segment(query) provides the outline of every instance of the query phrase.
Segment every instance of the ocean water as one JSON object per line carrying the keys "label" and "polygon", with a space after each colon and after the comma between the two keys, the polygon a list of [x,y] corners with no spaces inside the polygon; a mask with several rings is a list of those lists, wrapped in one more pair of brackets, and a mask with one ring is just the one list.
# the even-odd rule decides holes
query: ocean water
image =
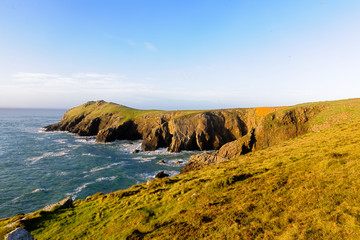
{"label": "ocean water", "polygon": [[[142,152],[135,154],[131,152],[136,149],[140,149],[142,141],[122,141],[111,143],[96,143],[94,138],[79,137],[74,134],[63,132],[45,132],[42,127],[59,121],[66,110],[0,109],[0,218],[12,216],[18,213],[29,213],[40,209],[47,205],[71,196],[75,199],[83,199],[90,195],[100,192],[107,193],[122,189],[126,189],[132,185],[145,182],[152,179],[160,171],[164,171],[172,176],[177,175],[190,157],[197,152],[168,153],[165,148],[152,152]],[[162,159],[166,163],[159,163]]]}

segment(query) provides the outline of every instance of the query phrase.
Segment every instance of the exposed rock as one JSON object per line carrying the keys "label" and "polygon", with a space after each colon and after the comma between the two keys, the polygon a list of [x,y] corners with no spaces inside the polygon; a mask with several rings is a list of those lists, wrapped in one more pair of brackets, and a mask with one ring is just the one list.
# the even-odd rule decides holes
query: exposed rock
{"label": "exposed rock", "polygon": [[165,173],[163,172],[165,171],[160,171],[162,172],[157,173],[155,177],[156,178],[162,178],[169,177],[169,175]]}
{"label": "exposed rock", "polygon": [[135,154],[140,152],[140,150],[136,149],[131,153]]}
{"label": "exposed rock", "polygon": [[183,163],[183,161],[178,161],[174,164],[179,165]]}
{"label": "exposed rock", "polygon": [[72,109],[71,109],[64,115],[59,123],[45,127],[47,131],[68,131],[72,133],[76,133],[81,136],[96,136],[96,142],[110,142],[115,140],[130,139],[128,140],[143,139],[142,146],[142,151],[152,151],[160,148],[167,147],[169,151],[176,152],[183,150],[206,150],[219,149],[223,144],[236,139],[246,134],[249,126],[253,124],[249,122],[248,112],[254,110],[244,109],[234,109],[222,110],[190,112],[177,111],[161,112],[154,114],[146,114],[124,121],[125,117],[115,112],[104,110],[105,109],[124,109],[130,113],[138,110],[115,104],[105,102],[101,100],[96,102],[92,101]]}
{"label": "exposed rock", "polygon": [[73,201],[71,197],[70,196],[57,203],[52,204],[44,207],[42,210],[47,211],[51,211],[59,209],[64,209],[73,207]]}
{"label": "exposed rock", "polygon": [[250,133],[236,140],[223,145],[217,152],[210,154],[200,154],[192,156],[181,172],[184,173],[193,170],[199,169],[205,166],[232,159],[253,151],[254,149],[259,150],[271,146],[298,136],[307,133],[309,130],[307,123],[322,110],[322,106],[313,107],[311,106],[299,107],[283,111],[279,111],[266,115],[257,127],[253,128]]}
{"label": "exposed rock", "polygon": [[234,141],[228,143],[224,145],[215,153],[213,153],[217,156],[224,157],[222,158],[230,159],[243,155],[252,151],[256,141],[255,134],[254,136],[255,129],[253,129],[250,133]]}
{"label": "exposed rock", "polygon": [[93,136],[97,134],[99,130],[99,126],[101,122],[101,119],[99,118],[95,118],[88,121],[84,121],[82,125],[78,126],[78,130],[77,134],[80,136]]}
{"label": "exposed rock", "polygon": [[291,139],[309,132],[308,122],[316,116],[323,108],[320,104],[315,107],[311,106],[298,107],[284,111],[280,111],[269,114],[265,116],[261,123],[256,127],[255,134],[256,141],[255,148],[256,150],[263,149],[267,147],[272,146],[284,141]]}
{"label": "exposed rock", "polygon": [[18,224],[24,223],[27,219],[28,221],[28,217],[24,216],[26,217],[23,217],[11,223],[6,225],[6,226],[4,227],[9,228],[16,226]]}
{"label": "exposed rock", "polygon": [[181,171],[181,173],[185,173],[191,171],[199,169],[212,164],[215,164],[226,161],[229,159],[213,154],[205,153],[200,153],[202,154],[192,155],[189,161],[184,167]]}
{"label": "exposed rock", "polygon": [[34,240],[34,238],[28,231],[23,228],[18,227],[7,235],[6,235],[4,239],[7,240]]}
{"label": "exposed rock", "polygon": [[167,163],[163,160],[161,160],[156,163],[158,164],[163,164]]}
{"label": "exposed rock", "polygon": [[106,103],[104,100],[97,100],[95,104],[98,106],[100,106]]}
{"label": "exposed rock", "polygon": [[121,124],[116,127],[111,127],[100,130],[97,135],[96,142],[111,142],[117,140],[132,140],[141,139],[141,135],[137,131],[135,123],[133,121],[129,120]]}
{"label": "exposed rock", "polygon": [[142,148],[143,151],[153,151],[157,149],[162,147],[166,147],[170,145],[172,137],[169,131],[168,124],[168,122],[166,122],[162,119],[160,119],[160,123],[158,126],[154,126],[148,133],[144,133],[143,137]]}
{"label": "exposed rock", "polygon": [[[208,150],[219,149],[223,144],[236,139],[235,135],[225,126],[226,120],[222,113],[204,112],[196,115],[170,120],[169,127],[170,133],[173,137],[168,151],[174,152],[178,152],[182,150]],[[232,126],[232,130],[236,132],[236,136],[242,131],[240,125]]]}
{"label": "exposed rock", "polygon": [[279,108],[234,109],[186,112],[178,111],[163,112],[159,111],[154,114],[145,114],[132,118],[122,116],[118,113],[103,109],[124,109],[128,113],[140,111],[100,100],[96,102],[89,102],[68,111],[63,117],[60,122],[46,127],[48,131],[60,130],[72,132],[82,136],[88,136],[97,135],[96,142],[108,142],[126,139],[131,140],[142,139],[142,151],[152,151],[166,146],[170,152],[179,152],[183,150],[219,150],[214,156],[228,159],[236,157],[251,151],[265,148],[305,133],[309,131],[307,122],[322,110],[318,107],[306,106],[295,107],[282,111],[275,111]]}
{"label": "exposed rock", "polygon": [[217,152],[213,153],[203,153],[192,156],[189,161],[181,171],[181,173],[189,172],[190,171],[199,169],[209,165],[220,163],[247,153],[252,151],[256,140],[254,136],[254,129],[249,134],[231,142],[227,143],[220,148]]}

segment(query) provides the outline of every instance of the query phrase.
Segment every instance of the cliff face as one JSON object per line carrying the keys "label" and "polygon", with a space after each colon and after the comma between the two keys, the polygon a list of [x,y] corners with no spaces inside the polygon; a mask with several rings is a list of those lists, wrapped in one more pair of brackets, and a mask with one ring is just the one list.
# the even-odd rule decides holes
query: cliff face
{"label": "cliff face", "polygon": [[248,134],[228,143],[224,145],[217,151],[211,154],[205,153],[192,156],[186,166],[182,169],[181,173],[183,173],[201,168],[205,166],[226,161],[228,160],[250,152],[254,150],[260,150],[277,144],[304,134],[311,131],[309,122],[326,107],[319,105],[316,106],[312,106],[296,107],[288,109],[284,109],[267,114],[260,122],[258,125],[253,126],[252,130],[248,132]]}
{"label": "cliff face", "polygon": [[200,111],[145,111],[128,108],[120,105],[98,101],[84,104],[68,111],[63,117],[60,122],[46,127],[48,131],[60,130],[75,133],[81,136],[96,136],[96,142],[110,142],[116,140],[130,139],[128,140],[142,139],[142,151],[152,151],[166,146],[170,152],[176,152],[187,150],[219,150],[211,154],[206,153],[193,156],[182,171],[183,173],[208,165],[228,160],[253,151],[265,148],[306,133],[310,130],[308,122],[322,111],[324,106],[320,104],[314,105],[309,105],[287,108],[228,109],[224,110]]}
{"label": "cliff face", "polygon": [[[254,126],[256,121],[254,117],[255,111],[252,109],[234,109],[207,111],[157,111],[145,112],[102,101],[90,102],[69,110],[63,117],[60,122],[46,127],[46,131],[68,131],[83,136],[96,136],[96,142],[110,142],[116,140],[131,139],[143,139],[142,148],[143,151],[152,151],[162,147],[167,147],[170,152],[178,152],[184,150],[216,150],[225,144],[246,135],[250,129]],[[137,111],[135,115],[133,111]]]}

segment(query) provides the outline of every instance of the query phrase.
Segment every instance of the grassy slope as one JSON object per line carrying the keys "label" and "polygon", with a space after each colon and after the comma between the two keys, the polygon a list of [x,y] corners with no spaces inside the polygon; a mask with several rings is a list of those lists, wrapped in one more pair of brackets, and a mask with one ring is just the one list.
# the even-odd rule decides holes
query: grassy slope
{"label": "grassy slope", "polygon": [[114,114],[123,117],[123,120],[133,119],[147,114],[159,113],[163,111],[157,110],[142,110],[131,108],[113,103],[109,103],[105,102],[104,104],[98,105],[92,101],[71,109],[67,111],[65,115],[67,119],[73,119],[83,114],[88,114],[88,118],[89,117],[93,118],[100,117],[105,114]]}
{"label": "grassy slope", "polygon": [[[144,110],[136,109],[117,104],[110,102],[106,102],[98,106],[95,101],[91,101],[86,103],[68,110],[65,115],[66,119],[70,120],[82,115],[87,115],[88,118],[93,118],[100,117],[106,114],[113,114],[122,117],[122,122],[131,119],[135,119],[142,116],[146,115],[153,116],[162,115],[168,113],[172,113],[174,114],[173,118],[176,119],[186,117],[191,117],[199,113],[206,112],[221,111],[221,109],[209,110],[178,110],[174,111],[152,110]],[[281,109],[285,107],[261,107],[259,108],[255,108],[257,115],[261,117],[278,109]],[[232,110],[231,108],[227,110]]]}
{"label": "grassy slope", "polygon": [[[134,186],[127,190],[105,195],[94,196],[85,201],[77,201],[74,208],[50,213],[37,212],[32,215],[33,220],[27,224],[27,229],[38,239],[123,239],[132,234],[149,239],[196,239],[200,237],[212,239],[234,239],[238,238],[251,239],[360,239],[360,131],[358,127],[360,123],[360,100],[349,100],[336,102],[320,103],[329,106],[311,122],[316,131],[269,148],[246,155],[228,162],[168,179],[157,179],[148,183]],[[0,222],[0,228],[15,220],[19,216]],[[1,228],[0,237],[10,229]]]}

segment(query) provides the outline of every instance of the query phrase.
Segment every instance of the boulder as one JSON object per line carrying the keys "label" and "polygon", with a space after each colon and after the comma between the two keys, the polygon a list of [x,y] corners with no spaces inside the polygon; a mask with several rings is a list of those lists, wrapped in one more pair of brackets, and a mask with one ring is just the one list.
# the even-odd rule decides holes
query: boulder
{"label": "boulder", "polygon": [[222,162],[229,160],[228,159],[214,154],[204,153],[200,153],[202,154],[192,155],[189,161],[184,167],[181,171],[181,173],[184,173],[195,170],[200,169],[206,166],[219,163]]}
{"label": "boulder", "polygon": [[73,207],[73,201],[71,196],[68,197],[57,203],[52,204],[44,207],[42,210],[47,211],[51,211],[60,209],[64,209]]}
{"label": "boulder", "polygon": [[34,240],[34,238],[28,231],[23,228],[18,227],[7,235],[6,235],[4,239],[7,240]]}
{"label": "boulder", "polygon": [[239,155],[243,155],[252,151],[256,141],[254,133],[255,133],[255,129],[253,129],[250,133],[234,141],[228,143],[224,145],[215,153],[214,154],[221,157],[228,159],[232,159],[241,156]]}
{"label": "boulder", "polygon": [[156,178],[162,178],[169,177],[169,175],[165,173],[163,172],[165,171],[160,171],[162,172],[157,173],[155,177]]}

